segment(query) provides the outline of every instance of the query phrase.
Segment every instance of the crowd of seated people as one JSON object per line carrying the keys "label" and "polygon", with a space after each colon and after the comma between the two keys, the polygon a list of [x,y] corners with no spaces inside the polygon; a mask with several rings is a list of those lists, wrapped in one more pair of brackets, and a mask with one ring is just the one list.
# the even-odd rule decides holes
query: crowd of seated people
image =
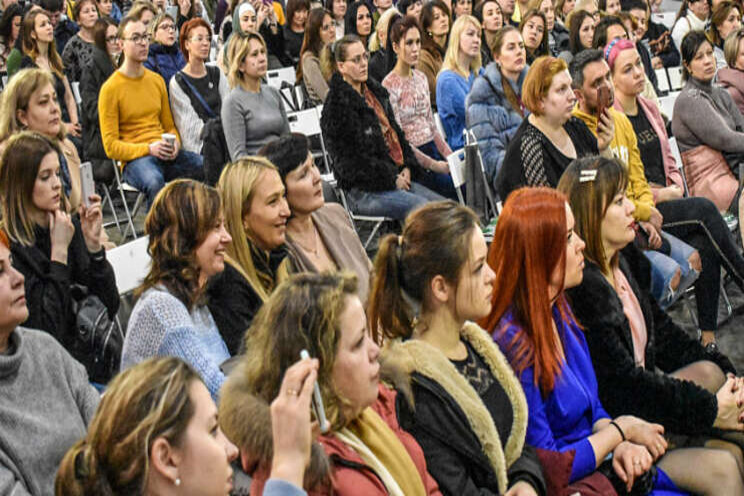
{"label": "crowd of seated people", "polygon": [[[444,0],[219,1],[213,19],[199,0],[42,0],[34,5],[0,4],[0,70],[11,76],[0,92],[0,395],[0,494],[114,495],[205,494],[552,495],[744,495],[744,381],[717,341],[720,298],[726,288],[744,289],[744,259],[730,223],[744,213],[740,187],[744,100],[742,6],[730,1],[684,0],[671,29],[651,20],[658,3],[645,0]],[[117,169],[122,181],[144,194],[147,269],[134,293],[134,306],[122,305],[103,219],[103,187],[111,190]],[[464,132],[471,131],[479,154],[467,154],[467,167],[482,167],[485,186],[504,204],[492,238],[481,231],[484,219],[464,204],[483,191],[466,185],[456,193],[451,161],[466,144]],[[102,320],[125,318],[114,373],[105,377],[81,337],[85,324],[79,293],[99,305]],[[684,85],[668,115],[660,109],[657,74],[680,67]],[[667,310],[692,285],[694,331],[685,332]],[[320,136],[292,132],[297,110],[314,109]],[[359,219],[387,219],[375,244],[362,245]],[[285,68],[296,87],[280,89],[269,70]],[[86,192],[83,163],[90,160],[98,190]],[[310,403],[322,399],[326,423]],[[330,188],[343,196],[340,204],[326,195]],[[224,156],[214,165],[215,145]]]}

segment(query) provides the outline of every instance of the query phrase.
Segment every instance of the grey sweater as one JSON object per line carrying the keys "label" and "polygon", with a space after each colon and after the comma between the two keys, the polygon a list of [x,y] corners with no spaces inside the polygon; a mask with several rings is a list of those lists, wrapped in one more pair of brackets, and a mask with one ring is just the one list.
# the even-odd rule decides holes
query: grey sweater
{"label": "grey sweater", "polygon": [[0,354],[0,456],[0,495],[54,495],[54,481],[57,469],[66,451],[77,441],[85,435],[100,398],[97,392],[89,383],[85,368],[71,357],[65,349],[48,333],[18,327],[10,334],[8,354]]}
{"label": "grey sweater", "polygon": [[675,101],[672,122],[672,129],[681,153],[701,145],[706,145],[716,150],[724,152],[744,152],[744,118],[726,90],[716,84],[704,83],[694,78],[690,77]]}
{"label": "grey sweater", "polygon": [[282,135],[290,132],[287,116],[281,97],[278,90],[263,83],[259,93],[247,92],[240,84],[233,88],[223,102],[221,112],[223,127],[230,156],[233,161],[244,156],[253,155],[264,145]]}

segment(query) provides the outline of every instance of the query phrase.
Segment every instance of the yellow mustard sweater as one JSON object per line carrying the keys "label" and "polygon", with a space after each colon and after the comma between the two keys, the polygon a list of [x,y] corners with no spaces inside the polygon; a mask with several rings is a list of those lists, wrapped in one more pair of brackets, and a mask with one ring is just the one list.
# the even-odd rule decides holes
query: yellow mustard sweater
{"label": "yellow mustard sweater", "polygon": [[[634,218],[639,221],[648,221],[651,214],[651,208],[655,206],[652,191],[647,181],[637,142],[637,138],[628,117],[610,106],[608,110],[614,122],[615,134],[610,146],[613,154],[626,168],[629,177],[628,188],[626,193],[635,206]],[[578,105],[573,109],[573,115],[583,121],[596,137],[597,131],[597,117],[580,111]]]}
{"label": "yellow mustard sweater", "polygon": [[145,68],[143,76],[135,78],[129,77],[116,70],[103,85],[100,92],[98,105],[100,126],[103,144],[107,156],[115,160],[127,162],[149,155],[149,144],[161,140],[162,133],[178,134],[172,115],[165,85],[161,76]]}

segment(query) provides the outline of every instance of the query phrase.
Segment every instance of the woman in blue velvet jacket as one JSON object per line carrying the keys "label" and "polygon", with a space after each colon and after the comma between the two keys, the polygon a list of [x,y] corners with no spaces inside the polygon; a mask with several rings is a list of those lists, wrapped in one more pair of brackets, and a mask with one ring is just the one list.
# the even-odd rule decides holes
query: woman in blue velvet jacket
{"label": "woman in blue velvet jacket", "polygon": [[[652,466],[665,455],[667,446],[663,427],[628,415],[611,419],[599,400],[597,382],[585,338],[564,296],[564,289],[580,285],[583,275],[585,242],[574,232],[575,220],[564,195],[547,188],[523,188],[511,194],[500,217],[488,258],[499,282],[494,288],[492,312],[484,322],[519,377],[527,399],[529,411],[527,442],[538,448],[560,452],[574,451],[569,482],[574,483],[588,476],[599,477],[611,483],[618,494],[650,488],[654,483]],[[675,492],[676,486],[659,467],[655,488]]]}
{"label": "woman in blue velvet jacket", "polygon": [[522,84],[530,67],[526,64],[526,53],[521,35],[514,26],[506,26],[497,33],[494,40],[493,55],[495,59],[475,81],[471,90],[466,99],[466,127],[473,132],[478,142],[485,170],[491,185],[495,189],[495,179],[503,161],[507,146],[528,111],[521,105]]}
{"label": "woman in blue velvet jacket", "polygon": [[150,31],[151,43],[149,49],[148,57],[144,64],[146,68],[161,75],[165,82],[166,88],[169,88],[170,79],[186,65],[186,61],[177,42],[176,31],[176,21],[167,14],[161,14],[152,21],[149,27]]}

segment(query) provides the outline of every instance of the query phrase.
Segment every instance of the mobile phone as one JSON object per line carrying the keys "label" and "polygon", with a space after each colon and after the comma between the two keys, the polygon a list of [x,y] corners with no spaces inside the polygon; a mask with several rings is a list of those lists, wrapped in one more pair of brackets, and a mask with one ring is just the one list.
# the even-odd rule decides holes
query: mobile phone
{"label": "mobile phone", "polygon": [[[330,430],[330,425],[326,417],[324,406],[321,395],[319,385],[315,382],[312,400],[312,407],[314,415],[319,424],[320,432],[324,434],[328,433]],[[304,348],[300,353],[300,357],[304,360],[310,358],[309,352]]]}
{"label": "mobile phone", "polygon": [[166,14],[170,16],[174,21],[177,21],[178,19],[179,10],[178,6],[172,5],[170,5],[166,7]]}
{"label": "mobile phone", "polygon": [[92,166],[91,162],[85,162],[80,165],[81,193],[83,202],[86,208],[90,207],[90,201],[89,197],[95,193],[95,184],[92,171]]}
{"label": "mobile phone", "polygon": [[597,96],[598,94],[597,117],[600,118],[610,103],[610,88],[607,86],[602,86],[598,88]]}

